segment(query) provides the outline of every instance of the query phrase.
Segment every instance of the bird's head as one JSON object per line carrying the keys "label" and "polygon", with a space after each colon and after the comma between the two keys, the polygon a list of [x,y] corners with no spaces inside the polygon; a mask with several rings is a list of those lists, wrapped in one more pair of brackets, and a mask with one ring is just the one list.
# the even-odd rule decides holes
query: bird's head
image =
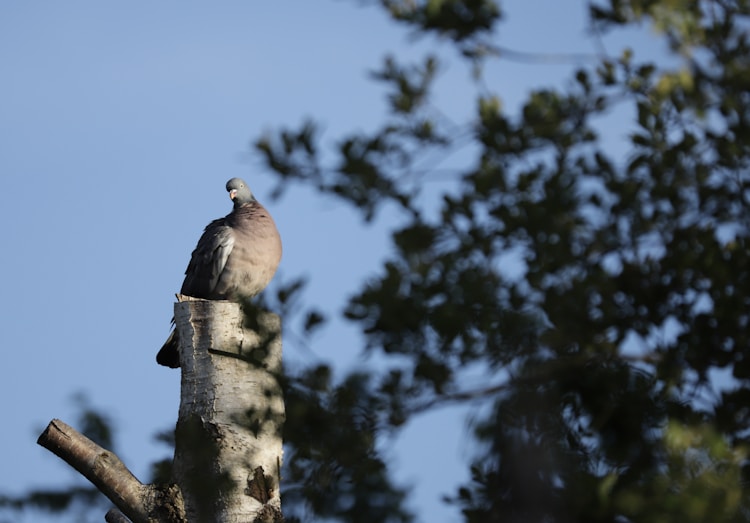
{"label": "bird's head", "polygon": [[245,181],[239,178],[231,178],[226,185],[226,189],[229,193],[229,197],[234,202],[234,206],[237,207],[241,205],[255,201],[255,198]]}

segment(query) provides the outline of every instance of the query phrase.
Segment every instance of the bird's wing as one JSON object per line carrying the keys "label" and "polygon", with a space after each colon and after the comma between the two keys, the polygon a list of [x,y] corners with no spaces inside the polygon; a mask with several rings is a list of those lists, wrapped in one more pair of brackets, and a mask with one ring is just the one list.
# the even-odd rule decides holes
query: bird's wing
{"label": "bird's wing", "polygon": [[215,289],[215,294],[227,296],[226,299],[235,300],[255,296],[265,288],[273,276],[279,263],[281,255],[281,244],[278,231],[268,212],[257,201],[237,207],[227,219],[231,226],[235,239],[234,248]]}
{"label": "bird's wing", "polygon": [[226,297],[215,294],[217,284],[224,270],[235,243],[235,236],[233,230],[226,222],[224,217],[211,222],[205,229],[193,253],[185,274],[185,279],[182,286],[181,293],[190,296],[205,299],[223,299]]}

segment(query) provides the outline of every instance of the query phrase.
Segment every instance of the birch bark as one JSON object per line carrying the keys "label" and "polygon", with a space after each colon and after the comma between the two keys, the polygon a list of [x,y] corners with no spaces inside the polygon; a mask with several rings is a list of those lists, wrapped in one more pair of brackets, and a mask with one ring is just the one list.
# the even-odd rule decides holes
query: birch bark
{"label": "birch bark", "polygon": [[175,305],[175,323],[180,337],[181,387],[181,400],[177,425],[173,480],[181,489],[188,521],[232,523],[258,521],[277,521],[281,519],[279,485],[282,454],[282,427],[284,416],[284,403],[277,377],[281,371],[280,317],[264,311],[252,311],[246,315],[237,303],[222,301],[210,301],[179,297],[181,301]]}

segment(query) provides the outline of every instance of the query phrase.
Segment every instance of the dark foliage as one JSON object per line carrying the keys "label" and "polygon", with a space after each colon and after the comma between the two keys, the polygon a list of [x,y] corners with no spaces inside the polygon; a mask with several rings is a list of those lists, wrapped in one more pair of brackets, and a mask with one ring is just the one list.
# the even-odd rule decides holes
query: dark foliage
{"label": "dark foliage", "polygon": [[[663,34],[680,65],[635,61],[629,51],[573,72],[568,89],[532,91],[517,115],[502,111],[499,96],[478,87],[476,119],[466,128],[435,118],[429,104],[439,62],[434,56],[412,66],[389,59],[373,77],[387,86],[391,115],[379,131],[343,138],[340,163],[322,164],[314,123],[259,140],[258,147],[282,185],[293,179],[351,203],[368,221],[389,204],[403,210],[403,225],[392,231],[393,251],[378,277],[367,281],[348,303],[344,314],[366,334],[366,351],[387,362],[384,369],[349,376],[335,386],[325,365],[289,379],[297,386],[288,437],[290,480],[309,486],[319,467],[343,467],[349,484],[326,483],[325,493],[311,489],[302,497],[314,514],[352,522],[351,514],[318,503],[360,491],[363,499],[378,500],[394,492],[392,483],[358,484],[351,463],[371,467],[369,460],[350,458],[348,449],[370,449],[418,413],[445,403],[484,401],[489,407],[473,427],[479,453],[471,467],[472,481],[450,496],[469,522],[594,521],[743,521],[750,517],[747,490],[747,422],[750,286],[748,251],[750,188],[750,116],[747,2],[617,1],[592,4],[591,26],[600,33],[647,22]],[[467,45],[490,47],[500,9],[482,2],[383,2],[396,20],[446,38],[476,67],[477,54],[467,52]],[[432,174],[417,166],[429,153],[453,151],[469,134],[474,158],[455,174],[457,183],[434,202],[417,197]],[[631,110],[634,119],[625,154],[607,150],[599,129],[614,106]],[[484,383],[466,379],[466,369],[484,369]],[[394,501],[394,511],[376,518],[385,521],[401,512]],[[342,395],[356,400],[343,405],[335,401]],[[387,477],[378,460],[377,477]],[[715,378],[718,369],[732,378]],[[317,435],[303,442],[297,435]]]}
{"label": "dark foliage", "polygon": [[[476,113],[466,126],[436,117],[430,103],[440,64],[436,56],[412,65],[388,57],[372,78],[383,84],[390,113],[380,130],[341,137],[332,163],[321,161],[319,130],[313,121],[265,136],[255,146],[279,181],[278,195],[293,181],[349,203],[372,223],[384,208],[398,209],[403,222],[392,231],[392,254],[377,276],[364,282],[347,303],[344,315],[365,334],[364,353],[378,356],[379,366],[335,379],[332,366],[323,363],[285,376],[287,413],[284,509],[290,519],[405,522],[414,518],[405,507],[407,489],[392,482],[383,443],[416,414],[450,403],[484,405],[472,426],[476,456],[469,465],[472,479],[445,500],[460,508],[466,522],[737,522],[750,520],[748,445],[750,414],[750,251],[750,53],[747,28],[750,6],[743,0],[611,0],[590,3],[591,29],[601,35],[645,23],[655,27],[675,54],[670,64],[635,60],[627,49],[572,72],[568,88],[533,90],[517,113],[501,109],[501,86],[476,85]],[[393,19],[456,49],[476,72],[492,65],[501,7],[492,1],[381,1]],[[419,191],[433,176],[421,160],[433,154],[449,154],[461,146],[469,158],[441,197],[429,202]],[[326,315],[300,304],[301,279],[279,292],[277,304],[288,326],[296,316],[306,334],[324,325]],[[600,133],[614,107],[632,114],[632,129],[619,150],[609,150]]]}

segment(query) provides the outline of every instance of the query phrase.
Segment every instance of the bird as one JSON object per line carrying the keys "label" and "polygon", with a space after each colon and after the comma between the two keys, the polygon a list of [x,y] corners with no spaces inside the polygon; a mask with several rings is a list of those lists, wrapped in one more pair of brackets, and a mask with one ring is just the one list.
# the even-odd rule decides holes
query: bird
{"label": "bird", "polygon": [[[246,182],[240,178],[232,178],[225,184],[234,208],[227,216],[212,221],[205,228],[191,256],[180,293],[191,297],[209,300],[226,300],[238,302],[256,295],[263,291],[274,276],[282,256],[282,244],[275,222],[264,206],[258,202]],[[177,332],[173,329],[169,337],[157,354],[157,363],[172,368],[179,368],[179,340]]]}

